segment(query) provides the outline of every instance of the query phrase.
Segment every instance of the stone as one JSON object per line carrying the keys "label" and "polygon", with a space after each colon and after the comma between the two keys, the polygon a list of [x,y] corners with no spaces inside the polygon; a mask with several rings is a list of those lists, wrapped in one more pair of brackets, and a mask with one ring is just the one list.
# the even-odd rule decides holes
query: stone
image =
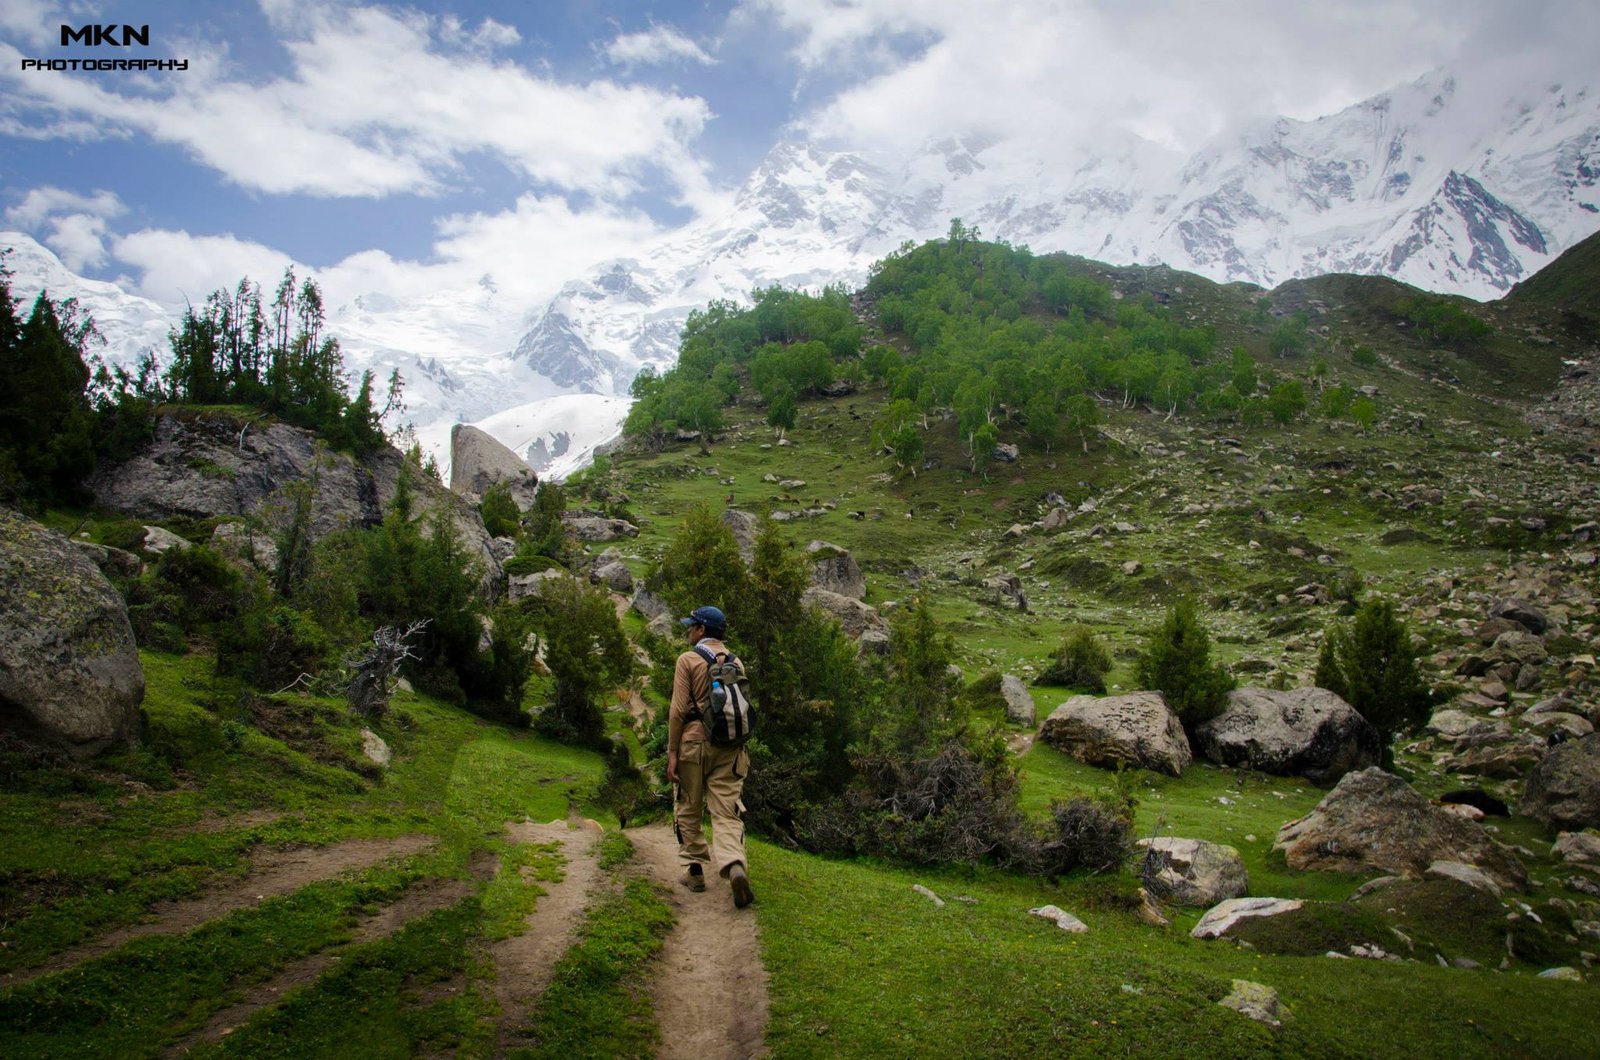
{"label": "stone", "polygon": [[1282,851],[1291,869],[1358,873],[1376,870],[1420,878],[1434,861],[1454,861],[1480,868],[1505,888],[1523,891],[1529,886],[1526,870],[1514,854],[1491,838],[1482,826],[1463,819],[1429,802],[1400,778],[1375,767],[1348,774],[1309,814],[1285,824],[1279,831],[1272,849]]}
{"label": "stone", "polygon": [[1585,718],[1571,713],[1552,711],[1533,715],[1524,715],[1523,722],[1527,727],[1542,734],[1548,734],[1554,731],[1564,732],[1569,739],[1585,736],[1595,731],[1594,725]]}
{"label": "stone", "polygon": [[137,740],[139,712],[146,686],[125,602],[94,562],[62,535],[0,505],[0,726],[26,740],[60,747],[83,757],[115,745],[130,745]]}
{"label": "stone", "polygon": [[1221,765],[1249,768],[1276,775],[1303,776],[1315,784],[1329,786],[1349,772],[1377,764],[1381,759],[1381,740],[1376,730],[1338,695],[1315,686],[1285,691],[1249,687],[1231,691],[1224,713],[1200,725],[1195,733],[1200,754]]}
{"label": "stone", "polygon": [[73,540],[72,544],[88,557],[108,577],[134,578],[140,574],[143,568],[143,561],[135,554],[124,550],[80,540]]}
{"label": "stone", "polygon": [[1547,661],[1549,657],[1548,650],[1540,637],[1523,629],[1505,631],[1497,636],[1487,655],[1490,660],[1496,662],[1512,662],[1524,665],[1538,665]]}
{"label": "stone", "polygon": [[1044,516],[1039,525],[1040,529],[1046,532],[1052,532],[1065,528],[1073,517],[1073,513],[1065,507],[1056,507]]}
{"label": "stone", "polygon": [[449,489],[475,506],[480,504],[486,492],[496,484],[506,483],[519,510],[525,512],[533,507],[538,481],[534,471],[520,456],[483,430],[467,424],[457,423],[451,429],[451,471]]}
{"label": "stone", "polygon": [[1441,757],[1435,761],[1439,768],[1464,775],[1504,779],[1518,779],[1524,777],[1547,753],[1548,747],[1544,740],[1524,734],[1506,742],[1475,746],[1461,754]]}
{"label": "stone", "polygon": [[635,590],[630,601],[630,607],[648,621],[661,616],[671,617],[671,609],[665,600],[640,585]]}
{"label": "stone", "polygon": [[913,891],[927,898],[934,904],[935,908],[943,908],[946,904],[935,892],[921,884],[916,884],[912,886]]}
{"label": "stone", "polygon": [[1006,443],[996,444],[993,454],[994,459],[1008,463],[1017,461],[1020,457],[1020,450],[1017,445]]}
{"label": "stone", "polygon": [[811,583],[814,587],[858,600],[864,600],[866,593],[865,579],[855,559],[848,550],[824,541],[815,540],[806,545],[807,558],[812,562]]}
{"label": "stone", "polygon": [[802,603],[837,619],[846,634],[857,639],[868,629],[886,628],[886,624],[876,609],[856,599],[813,587],[807,589],[802,596]]}
{"label": "stone", "polygon": [[1089,929],[1080,919],[1054,905],[1048,905],[1028,910],[1030,914],[1053,922],[1062,930],[1072,933],[1087,933]]}
{"label": "stone", "polygon": [[1543,979],[1577,982],[1583,982],[1583,977],[1578,970],[1569,966],[1559,966],[1541,971],[1537,977]]}
{"label": "stone", "polygon": [[380,736],[368,729],[363,729],[360,734],[362,743],[362,752],[365,757],[379,767],[388,768],[392,761],[392,751],[387,743]]}
{"label": "stone", "polygon": [[1173,837],[1160,837],[1153,839],[1140,839],[1139,844],[1146,852],[1142,876],[1148,886],[1157,896],[1190,906],[1212,906],[1224,900],[1244,896],[1248,887],[1248,874],[1237,848],[1203,840]]}
{"label": "stone", "polygon": [[1564,832],[1559,834],[1551,853],[1560,857],[1570,865],[1600,867],[1600,836],[1578,832]]}
{"label": "stone", "polygon": [[1434,712],[1425,726],[1426,731],[1453,741],[1469,740],[1486,737],[1499,740],[1509,736],[1511,731],[1509,724],[1498,719],[1485,719],[1454,708]]}
{"label": "stone", "polygon": [[1530,602],[1521,598],[1509,597],[1497,600],[1491,607],[1489,614],[1492,619],[1502,619],[1514,623],[1535,634],[1544,634],[1550,625],[1546,614]]}
{"label": "stone", "polygon": [[179,535],[158,526],[146,526],[143,550],[151,554],[159,556],[171,550],[183,551],[191,547],[192,543]]}
{"label": "stone", "polygon": [[[729,508],[724,510],[721,518],[723,523],[728,526],[733,535],[742,558],[747,564],[753,559],[755,542],[760,528],[758,517],[750,513],[735,509]],[[775,477],[770,474],[764,477],[775,482]]]}
{"label": "stone", "polygon": [[1145,768],[1178,777],[1193,758],[1184,729],[1159,692],[1142,691],[1118,696],[1098,697],[1083,695],[1071,697],[1049,715],[1041,727],[1038,738],[1080,762],[1113,768],[1120,765]]}
{"label": "stone", "polygon": [[524,599],[542,597],[546,584],[552,581],[571,578],[571,574],[562,569],[550,569],[526,575],[514,575],[508,578],[508,601],[514,603]]}
{"label": "stone", "polygon": [[1454,880],[1498,898],[1502,896],[1503,890],[1499,884],[1481,870],[1473,866],[1457,862],[1440,860],[1430,864],[1424,873],[1425,878]]}
{"label": "stone", "polygon": [[279,560],[279,550],[271,535],[259,530],[253,530],[244,523],[222,523],[215,527],[212,536],[212,547],[223,555],[241,559],[264,572],[276,572]]}
{"label": "stone", "polygon": [[622,519],[614,519],[597,516],[569,515],[562,517],[567,529],[582,541],[594,543],[603,543],[617,540],[627,537],[637,537],[639,533],[638,527]]}
{"label": "stone", "polygon": [[1518,812],[1539,821],[1548,828],[1574,830],[1600,826],[1600,733],[1592,733],[1575,740],[1570,740],[1550,750],[1529,772]]}
{"label": "stone", "polygon": [[257,517],[268,536],[286,525],[293,512],[290,490],[307,481],[316,483],[311,505],[310,534],[315,540],[340,529],[378,526],[391,506],[402,474],[406,475],[413,492],[412,517],[426,535],[432,534],[432,513],[441,507],[448,511],[465,550],[484,564],[480,588],[491,597],[497,592],[501,571],[475,504],[451,492],[430,475],[417,473],[393,446],[383,446],[357,457],[327,448],[312,432],[282,423],[242,421],[227,413],[197,413],[187,409],[157,414],[152,439],[125,460],[101,462],[86,483],[98,507],[145,520],[177,518]]}
{"label": "stone", "polygon": [[627,593],[633,589],[634,581],[632,573],[627,566],[619,561],[612,561],[596,567],[593,576],[597,582],[618,593]]}
{"label": "stone", "polygon": [[1036,723],[1036,710],[1033,698],[1020,678],[1007,674],[1001,678],[1000,694],[1006,705],[1007,720],[1011,722],[1031,726]]}
{"label": "stone", "polygon": [[858,639],[857,647],[858,655],[885,657],[890,653],[890,635],[887,629],[879,628],[868,628],[863,631]]}
{"label": "stone", "polygon": [[1244,920],[1275,916],[1299,910],[1304,904],[1302,900],[1267,897],[1237,897],[1220,902],[1205,913],[1190,932],[1191,936],[1198,939],[1215,939],[1225,936],[1232,927]]}
{"label": "stone", "polygon": [[1280,1027],[1289,1014],[1275,989],[1265,985],[1247,980],[1233,979],[1231,986],[1231,992],[1217,1003],[1251,1019],[1275,1028]]}

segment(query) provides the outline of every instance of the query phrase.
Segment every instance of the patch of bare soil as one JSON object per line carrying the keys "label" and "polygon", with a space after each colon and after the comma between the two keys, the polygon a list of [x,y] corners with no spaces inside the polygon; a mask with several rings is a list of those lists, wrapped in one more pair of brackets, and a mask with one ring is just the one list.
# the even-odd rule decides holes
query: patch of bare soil
{"label": "patch of bare soil", "polygon": [[[760,958],[757,922],[753,909],[735,910],[728,882],[712,875],[704,892],[694,893],[681,886],[676,841],[670,825],[657,824],[627,831],[651,876],[672,889],[670,901],[678,921],[665,942],[651,994],[663,1038],[659,1056],[668,1060],[730,1060],[764,1055],[763,1037],[768,1017],[768,976]],[[759,903],[761,883],[757,869],[750,874]]]}
{"label": "patch of bare soil", "polygon": [[7,988],[74,966],[110,952],[135,939],[151,935],[179,933],[276,896],[292,893],[311,883],[348,872],[366,869],[384,860],[409,857],[437,842],[429,835],[408,835],[387,839],[357,839],[321,847],[262,851],[252,859],[252,868],[244,878],[191,899],[152,906],[148,922],[119,929],[55,955],[41,965],[7,974],[0,981]]}
{"label": "patch of bare soil", "polygon": [[214,1013],[206,1025],[165,1051],[167,1056],[182,1056],[200,1045],[219,1041],[248,1020],[260,1009],[275,1004],[291,991],[312,984],[350,947],[388,937],[413,920],[456,903],[474,892],[476,885],[469,881],[434,878],[423,881],[409,888],[398,900],[359,922],[351,942],[310,956],[287,966],[271,980],[249,988],[240,1000]]}
{"label": "patch of bare soil", "polygon": [[498,1032],[497,1055],[527,1043],[519,1037],[520,1029],[527,1026],[529,1012],[551,981],[555,965],[575,939],[589,894],[602,880],[595,853],[600,830],[585,823],[571,828],[565,821],[540,824],[528,822],[507,824],[506,833],[509,840],[523,845],[559,844],[566,863],[560,882],[542,882],[538,885],[546,892],[526,920],[523,933],[496,943],[489,950],[496,969],[495,995],[501,1011]]}

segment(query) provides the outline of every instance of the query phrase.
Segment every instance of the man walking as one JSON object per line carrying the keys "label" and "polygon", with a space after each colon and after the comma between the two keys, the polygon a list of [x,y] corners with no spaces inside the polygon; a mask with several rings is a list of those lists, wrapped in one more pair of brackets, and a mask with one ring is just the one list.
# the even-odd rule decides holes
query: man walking
{"label": "man walking", "polygon": [[[676,661],[669,718],[668,779],[677,786],[675,821],[680,860],[685,869],[681,882],[693,892],[705,891],[707,867],[714,865],[718,874],[729,881],[736,908],[744,908],[754,900],[746,870],[740,797],[749,766],[748,752],[741,746],[720,746],[712,743],[701,718],[711,695],[710,662],[729,651],[722,642],[726,621],[722,610],[712,606],[701,606],[679,622],[685,626],[690,647]],[[703,832],[703,813],[709,807],[713,833],[709,848]]]}

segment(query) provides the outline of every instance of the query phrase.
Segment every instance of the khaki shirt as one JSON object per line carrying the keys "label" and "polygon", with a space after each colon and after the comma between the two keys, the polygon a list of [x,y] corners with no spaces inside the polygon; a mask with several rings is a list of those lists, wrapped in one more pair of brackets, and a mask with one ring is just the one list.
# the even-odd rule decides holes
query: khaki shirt
{"label": "khaki shirt", "polygon": [[[669,715],[669,748],[672,753],[679,753],[682,742],[707,742],[708,734],[699,720],[687,720],[686,715],[697,705],[703,709],[710,699],[710,666],[698,651],[692,648],[680,654],[676,661]],[[698,645],[715,655],[730,652],[723,642],[710,636],[699,640]],[[744,663],[740,659],[737,664],[740,673],[744,673]]]}

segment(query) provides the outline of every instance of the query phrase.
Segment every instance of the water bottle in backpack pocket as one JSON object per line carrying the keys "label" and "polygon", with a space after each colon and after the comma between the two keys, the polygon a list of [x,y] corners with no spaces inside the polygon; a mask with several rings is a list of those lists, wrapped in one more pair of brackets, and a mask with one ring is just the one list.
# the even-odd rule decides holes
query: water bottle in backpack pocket
{"label": "water bottle in backpack pocket", "polygon": [[728,653],[713,654],[710,650],[696,646],[694,650],[706,660],[710,673],[710,690],[707,702],[700,710],[699,718],[707,731],[709,741],[716,746],[742,746],[752,734],[755,726],[755,717],[749,694],[748,680],[740,668],[736,657]]}

